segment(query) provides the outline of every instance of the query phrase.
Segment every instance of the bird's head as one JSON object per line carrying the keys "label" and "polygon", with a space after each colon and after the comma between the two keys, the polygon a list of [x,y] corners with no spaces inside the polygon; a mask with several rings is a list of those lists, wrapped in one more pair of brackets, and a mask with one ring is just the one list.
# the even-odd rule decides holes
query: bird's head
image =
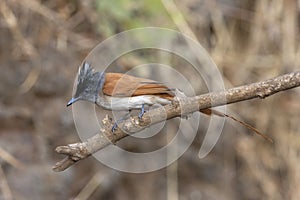
{"label": "bird's head", "polygon": [[103,72],[95,72],[95,71],[91,66],[91,65],[86,62],[84,62],[82,66],[83,67],[80,67],[78,72],[77,77],[75,88],[75,93],[72,98],[68,103],[67,106],[69,106],[79,100],[83,100],[93,102],[95,103],[97,100],[99,91],[102,90],[105,80],[105,73]]}

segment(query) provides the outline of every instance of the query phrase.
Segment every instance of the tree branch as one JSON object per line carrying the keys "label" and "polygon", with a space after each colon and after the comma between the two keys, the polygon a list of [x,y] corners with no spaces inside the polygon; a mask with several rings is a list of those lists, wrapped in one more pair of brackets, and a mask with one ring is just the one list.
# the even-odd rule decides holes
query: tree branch
{"label": "tree branch", "polygon": [[171,104],[150,111],[144,114],[142,120],[140,120],[135,116],[128,119],[118,125],[121,129],[119,128],[112,134],[111,129],[113,122],[107,115],[102,121],[103,125],[99,133],[81,143],[68,144],[67,146],[60,146],[56,148],[56,153],[68,155],[64,159],[57,163],[52,169],[57,172],[65,170],[76,162],[85,158],[111,144],[114,144],[118,141],[127,136],[138,132],[152,125],[171,118],[182,116],[204,109],[247,100],[255,98],[264,98],[279,92],[300,86],[300,71],[297,71],[267,80],[238,87],[219,92],[214,92],[201,95],[194,97],[184,98],[179,101],[175,101]]}

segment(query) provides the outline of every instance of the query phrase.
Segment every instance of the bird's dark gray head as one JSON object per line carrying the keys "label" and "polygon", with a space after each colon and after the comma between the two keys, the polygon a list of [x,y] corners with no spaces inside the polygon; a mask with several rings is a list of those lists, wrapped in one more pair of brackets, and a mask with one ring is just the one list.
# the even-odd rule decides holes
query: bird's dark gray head
{"label": "bird's dark gray head", "polygon": [[86,62],[84,62],[81,68],[79,68],[77,79],[75,87],[76,90],[74,95],[67,105],[68,106],[72,105],[74,103],[79,100],[84,100],[92,102],[96,103],[95,102],[97,101],[98,95],[99,90],[102,90],[105,80],[105,76],[104,72],[95,72],[95,71],[91,66],[91,65]]}

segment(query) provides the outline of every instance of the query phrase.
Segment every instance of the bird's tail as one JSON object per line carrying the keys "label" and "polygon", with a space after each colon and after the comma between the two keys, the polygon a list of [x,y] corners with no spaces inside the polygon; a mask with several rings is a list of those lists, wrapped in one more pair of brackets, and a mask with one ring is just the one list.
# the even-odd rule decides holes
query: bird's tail
{"label": "bird's tail", "polygon": [[231,116],[226,114],[213,109],[201,109],[203,110],[199,110],[203,113],[209,115],[215,115],[221,117],[226,117],[231,119],[239,123],[245,127],[259,135],[270,142],[273,143],[273,140],[269,137],[266,135],[262,133],[254,127],[247,123],[235,118],[236,117]]}

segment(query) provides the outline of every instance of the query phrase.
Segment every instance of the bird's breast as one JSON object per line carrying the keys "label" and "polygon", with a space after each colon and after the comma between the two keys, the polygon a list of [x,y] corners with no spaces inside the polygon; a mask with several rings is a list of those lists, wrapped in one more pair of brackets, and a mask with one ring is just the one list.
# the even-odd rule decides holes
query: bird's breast
{"label": "bird's breast", "polygon": [[148,105],[149,106],[157,104],[160,105],[166,105],[171,103],[172,102],[168,99],[162,98],[158,96],[152,95],[147,95],[128,97],[115,97],[104,95],[103,96],[98,98],[97,105],[98,105],[105,109],[112,110],[124,110],[141,109],[143,104],[144,105]]}

